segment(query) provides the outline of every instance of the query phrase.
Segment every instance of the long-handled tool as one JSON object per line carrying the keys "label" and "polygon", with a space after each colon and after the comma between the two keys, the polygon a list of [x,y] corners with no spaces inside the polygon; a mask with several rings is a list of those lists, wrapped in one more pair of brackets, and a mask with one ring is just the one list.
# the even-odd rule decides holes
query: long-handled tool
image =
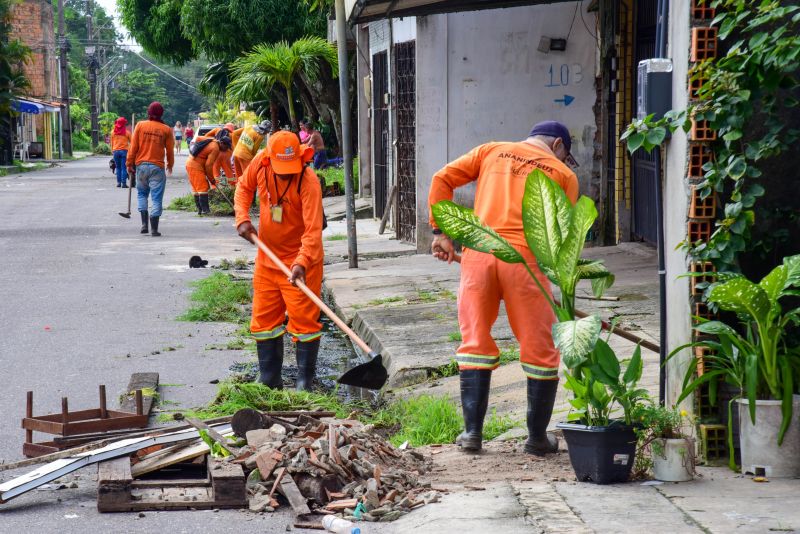
{"label": "long-handled tool", "polygon": [[[349,370],[338,379],[338,383],[376,390],[382,388],[388,378],[388,373],[383,364],[381,355],[375,352],[341,319],[311,290],[302,282],[298,280],[294,283],[312,302],[343,331],[347,334],[356,345],[369,355],[370,361],[359,365]],[[253,233],[251,235],[254,243],[265,255],[289,277],[291,277],[291,270]]]}
{"label": "long-handled tool", "polygon": [[[607,322],[601,320],[602,329],[617,335],[631,342],[636,343],[649,350],[659,353],[660,347],[654,343],[638,336],[617,326],[613,326]],[[587,313],[576,309],[574,310],[576,318],[584,318],[590,315]],[[455,254],[454,259],[457,263],[461,263],[461,255]]]}
{"label": "long-handled tool", "polygon": [[130,173],[130,181],[128,195],[127,212],[118,212],[120,216],[125,218],[130,219],[131,215],[131,207],[132,191],[135,186],[135,171]]}

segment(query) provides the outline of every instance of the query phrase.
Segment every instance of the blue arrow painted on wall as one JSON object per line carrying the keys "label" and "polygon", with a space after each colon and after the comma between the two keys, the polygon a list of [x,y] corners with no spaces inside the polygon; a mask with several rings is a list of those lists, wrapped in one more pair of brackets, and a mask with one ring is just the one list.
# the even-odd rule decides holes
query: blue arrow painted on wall
{"label": "blue arrow painted on wall", "polygon": [[554,102],[558,103],[562,103],[566,106],[569,106],[575,99],[575,97],[568,95],[565,94],[563,98],[559,99],[555,99]]}

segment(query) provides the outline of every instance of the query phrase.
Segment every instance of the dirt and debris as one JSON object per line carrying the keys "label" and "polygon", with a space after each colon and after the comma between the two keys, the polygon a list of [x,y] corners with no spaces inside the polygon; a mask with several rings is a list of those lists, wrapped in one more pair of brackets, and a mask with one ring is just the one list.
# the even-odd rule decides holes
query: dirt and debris
{"label": "dirt and debris", "polygon": [[250,512],[274,512],[281,504],[275,497],[276,491],[284,495],[298,516],[310,512],[318,514],[336,514],[351,520],[376,521],[392,521],[416,508],[439,500],[440,494],[420,478],[430,470],[432,460],[415,450],[398,450],[359,421],[302,415],[293,421],[263,413],[260,427],[244,432],[247,443],[237,456],[225,459],[243,465],[246,474]]}

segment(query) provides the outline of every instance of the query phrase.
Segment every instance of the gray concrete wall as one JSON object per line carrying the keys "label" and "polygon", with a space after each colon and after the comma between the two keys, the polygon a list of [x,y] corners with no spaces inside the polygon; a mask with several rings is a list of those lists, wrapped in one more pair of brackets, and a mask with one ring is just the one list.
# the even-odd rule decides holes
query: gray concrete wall
{"label": "gray concrete wall", "polygon": [[[595,14],[584,12],[590,1],[585,1],[474,12],[445,14],[417,18],[417,241],[419,251],[427,250],[430,242],[427,197],[432,175],[445,164],[480,144],[494,140],[519,140],[525,138],[533,124],[542,120],[560,120],[567,125],[573,138],[573,152],[582,167],[577,171],[583,193],[588,191],[594,150],[595,116],[592,108],[595,102],[596,39]],[[537,50],[541,37],[564,38],[569,34],[566,51],[543,53]],[[475,190],[467,187],[457,193],[456,200],[471,206]],[[564,98],[574,99],[566,106]]]}
{"label": "gray concrete wall", "polygon": [[[688,270],[686,255],[682,250],[675,250],[676,245],[685,239],[686,233],[689,197],[689,188],[687,184],[687,158],[688,142],[686,134],[679,129],[667,144],[664,173],[665,178],[664,195],[665,243],[667,282],[667,337],[660,342],[666,343],[668,352],[690,340],[691,328],[688,278],[677,278]],[[669,17],[669,56],[673,61],[673,109],[682,110],[687,108],[688,59],[690,43],[690,18],[688,2],[671,2]],[[682,355],[670,361],[667,367],[666,401],[671,406],[680,394],[682,381],[691,352],[687,350]],[[684,407],[691,412],[694,404],[688,400]]]}
{"label": "gray concrete wall", "polygon": [[369,83],[370,76],[371,60],[369,45],[369,28],[365,25],[359,25],[355,30],[357,41],[357,55],[356,59],[357,69],[356,82],[358,129],[358,146],[359,166],[358,170],[359,182],[359,189],[358,194],[362,197],[371,197],[373,193],[372,182],[372,157],[371,148],[372,125],[370,111],[370,103],[366,97],[365,90]]}

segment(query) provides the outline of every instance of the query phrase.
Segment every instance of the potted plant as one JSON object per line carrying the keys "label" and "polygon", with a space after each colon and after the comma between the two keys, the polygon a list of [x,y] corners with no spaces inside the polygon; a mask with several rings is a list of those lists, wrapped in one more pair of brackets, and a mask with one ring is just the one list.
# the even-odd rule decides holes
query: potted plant
{"label": "potted plant", "polygon": [[[566,367],[566,388],[574,394],[571,402],[573,409],[568,422],[558,425],[563,430],[577,478],[602,484],[627,480],[634,462],[636,439],[631,422],[631,410],[647,393],[636,387],[642,368],[641,354],[638,347],[624,369],[613,350],[600,337],[602,321],[596,314],[575,321],[575,292],[578,280],[591,279],[593,292],[598,296],[613,283],[614,277],[600,261],[581,258],[587,233],[597,217],[595,205],[589,197],[581,196],[573,207],[562,189],[539,170],[534,170],[527,178],[522,203],[522,216],[526,241],[536,258],[538,267],[561,292],[561,301],[550,298],[521,254],[497,232],[483,224],[473,211],[448,201],[438,202],[432,209],[435,220],[443,232],[466,247],[493,255],[507,263],[523,263],[552,307],[558,321],[553,327],[553,339]],[[611,415],[618,408],[622,408],[624,418],[615,421]]]}
{"label": "potted plant", "polygon": [[[800,354],[787,346],[786,334],[791,325],[800,325],[800,306],[783,311],[783,298],[800,295],[796,288],[800,287],[800,255],[784,258],[782,264],[774,269],[757,284],[740,275],[730,277],[710,290],[708,300],[723,310],[736,313],[741,324],[739,331],[722,321],[709,321],[698,326],[697,331],[715,336],[716,341],[699,341],[688,346],[704,345],[718,350],[714,362],[729,359],[723,368],[715,368],[695,379],[687,372],[679,402],[700,386],[722,375],[741,382],[742,398],[738,398],[742,472],[773,477],[800,477],[800,425],[792,415],[800,413],[800,395],[796,395],[796,377],[800,369]],[[732,369],[740,370],[740,376],[735,378]],[[684,346],[673,352],[673,356]]]}
{"label": "potted plant", "polygon": [[683,433],[684,419],[687,415],[685,411],[658,405],[651,405],[641,404],[635,412],[634,418],[639,425],[637,432],[641,449],[649,450],[651,458],[654,477],[658,480],[666,482],[680,482],[692,480],[695,474],[696,459],[695,450],[695,439]]}

